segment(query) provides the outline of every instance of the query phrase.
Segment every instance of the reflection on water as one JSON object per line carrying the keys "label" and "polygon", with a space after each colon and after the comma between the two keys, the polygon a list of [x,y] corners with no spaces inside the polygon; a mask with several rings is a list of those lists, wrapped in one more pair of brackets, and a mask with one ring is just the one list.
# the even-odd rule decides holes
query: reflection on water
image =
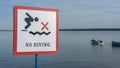
{"label": "reflection on water", "polygon": [[[39,67],[42,68],[77,68],[120,68],[120,59],[119,61],[120,55],[120,48],[116,47],[112,48],[110,44],[112,40],[116,41],[120,41],[120,32],[116,31],[110,32],[112,31],[82,31],[74,32],[71,31],[67,32],[60,32],[59,41],[59,54],[51,55],[39,55]],[[13,33],[11,32],[0,32],[0,68],[34,68],[34,55],[20,56],[13,56]],[[91,45],[91,39],[103,40],[104,41],[104,45],[102,46],[95,46]]]}

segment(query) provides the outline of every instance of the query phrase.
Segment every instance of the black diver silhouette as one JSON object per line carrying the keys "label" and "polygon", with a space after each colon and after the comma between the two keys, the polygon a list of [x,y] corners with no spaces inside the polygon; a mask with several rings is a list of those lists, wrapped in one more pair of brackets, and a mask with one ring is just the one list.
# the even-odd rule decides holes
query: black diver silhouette
{"label": "black diver silhouette", "polygon": [[26,13],[27,16],[29,16],[25,18],[25,20],[27,24],[25,27],[26,30],[29,26],[30,28],[31,23],[29,22],[33,22],[35,19],[36,23],[38,21],[38,17],[35,17],[34,20],[32,16],[29,15],[31,14]]}

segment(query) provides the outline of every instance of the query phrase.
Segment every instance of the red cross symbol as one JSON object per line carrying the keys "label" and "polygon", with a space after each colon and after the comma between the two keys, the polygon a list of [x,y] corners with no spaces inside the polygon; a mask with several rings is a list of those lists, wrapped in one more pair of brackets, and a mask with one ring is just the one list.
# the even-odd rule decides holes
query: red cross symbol
{"label": "red cross symbol", "polygon": [[41,22],[41,24],[44,26],[40,29],[43,30],[45,28],[47,30],[48,30],[48,26],[47,28],[48,22],[46,23]]}

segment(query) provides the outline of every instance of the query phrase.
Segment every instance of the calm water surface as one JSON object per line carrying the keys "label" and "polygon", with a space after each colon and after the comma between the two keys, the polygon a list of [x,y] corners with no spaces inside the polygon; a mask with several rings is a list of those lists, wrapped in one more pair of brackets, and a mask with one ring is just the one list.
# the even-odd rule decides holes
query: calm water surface
{"label": "calm water surface", "polygon": [[[120,32],[118,31],[70,31],[66,32],[62,31],[64,32],[60,32],[59,37],[59,54],[55,55],[39,55],[39,68],[120,68],[120,48],[116,47],[115,48],[111,47],[110,43],[114,40],[116,41],[120,41]],[[0,68],[34,68],[34,55],[20,56],[13,56],[13,32],[0,32]],[[90,40],[92,39],[103,40],[105,44],[102,46],[93,46],[90,44]]]}

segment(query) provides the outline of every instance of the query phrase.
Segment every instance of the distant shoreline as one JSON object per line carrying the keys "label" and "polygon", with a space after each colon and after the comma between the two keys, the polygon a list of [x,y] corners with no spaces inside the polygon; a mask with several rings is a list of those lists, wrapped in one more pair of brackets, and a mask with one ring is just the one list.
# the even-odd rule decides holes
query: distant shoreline
{"label": "distant shoreline", "polygon": [[94,29],[59,29],[59,31],[120,31],[120,29],[113,28],[115,29],[111,28],[96,28]]}
{"label": "distant shoreline", "polygon": [[[87,29],[89,28],[85,29],[59,29],[59,31],[120,31],[120,28],[93,28]],[[14,30],[0,30],[1,32],[12,31]]]}
{"label": "distant shoreline", "polygon": [[2,32],[12,31],[14,30],[0,30]]}

